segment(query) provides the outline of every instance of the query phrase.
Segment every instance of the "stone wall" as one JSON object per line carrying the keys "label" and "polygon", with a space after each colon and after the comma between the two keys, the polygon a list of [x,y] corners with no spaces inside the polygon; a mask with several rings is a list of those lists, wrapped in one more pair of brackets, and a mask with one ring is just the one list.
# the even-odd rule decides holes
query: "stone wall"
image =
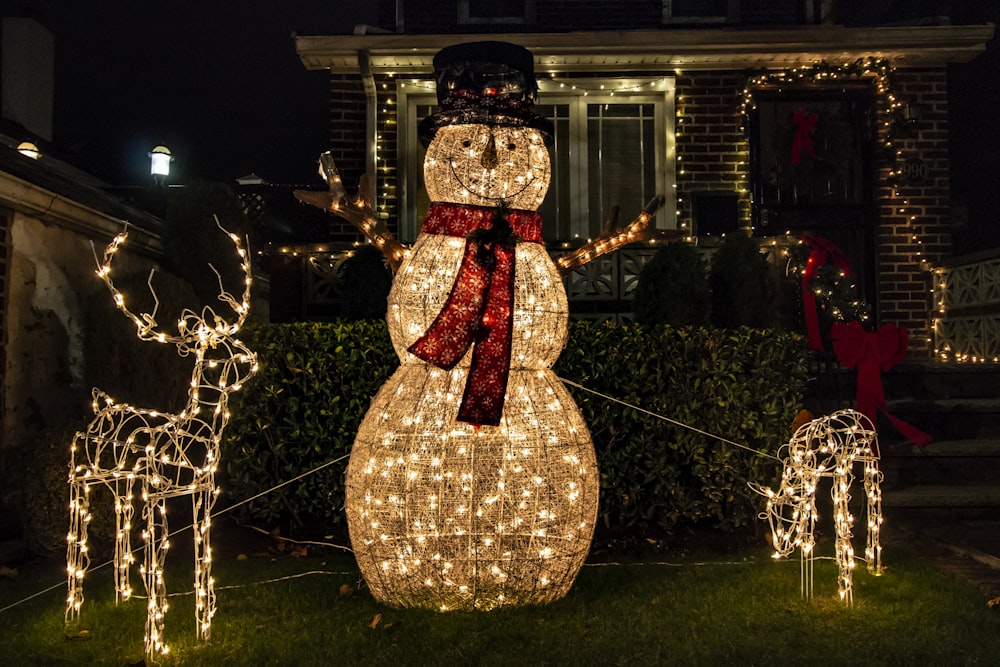
{"label": "stone wall", "polygon": [[[49,452],[53,447],[66,455],[48,464],[66,466],[69,460],[69,437],[74,430],[85,425],[89,409],[90,387],[85,385],[84,331],[83,300],[90,294],[105,289],[95,275],[95,259],[89,238],[60,226],[45,223],[21,213],[13,213],[3,219],[9,220],[6,249],[4,328],[6,332],[4,349],[2,438],[0,450],[0,535],[19,535],[26,470],[37,472],[31,457],[34,452]],[[123,269],[144,270],[150,261],[133,256],[123,250],[118,262]],[[66,473],[61,468],[51,479],[62,480]]]}

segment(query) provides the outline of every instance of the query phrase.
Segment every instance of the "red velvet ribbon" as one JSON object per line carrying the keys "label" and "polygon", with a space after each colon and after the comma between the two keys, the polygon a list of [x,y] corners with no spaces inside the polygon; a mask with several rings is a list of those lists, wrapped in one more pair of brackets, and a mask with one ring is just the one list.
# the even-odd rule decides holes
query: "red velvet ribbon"
{"label": "red velvet ribbon", "polygon": [[794,134],[790,158],[791,165],[798,165],[803,151],[810,157],[815,159],[816,155],[812,137],[818,118],[817,113],[807,114],[799,107],[793,114],[792,119]]}
{"label": "red velvet ribbon", "polygon": [[819,327],[818,314],[815,294],[811,288],[810,283],[821,267],[832,261],[845,276],[849,275],[849,261],[846,255],[838,246],[823,238],[811,236],[803,236],[801,240],[811,246],[811,252],[802,275],[801,283],[803,304],[803,311],[806,328],[808,345],[811,349],[820,350],[824,349]]}
{"label": "red velvet ribbon", "polygon": [[840,322],[832,324],[831,335],[834,350],[841,364],[849,368],[857,367],[856,409],[870,419],[874,426],[879,411],[885,414],[896,429],[906,438],[921,447],[930,443],[932,439],[928,434],[908,423],[889,414],[882,384],[881,373],[890,369],[905,357],[908,341],[908,329],[887,323],[874,332],[866,332],[858,321],[847,324]]}
{"label": "red velvet ribbon", "polygon": [[447,370],[453,368],[472,345],[473,351],[470,369],[458,415],[458,421],[479,425],[498,425],[501,419],[510,366],[513,318],[515,245],[518,241],[542,243],[541,216],[535,211],[505,210],[501,214],[511,228],[506,238],[489,239],[489,233],[496,228],[498,209],[447,203],[433,203],[422,228],[422,233],[466,237],[467,241],[456,279],[443,307],[425,333],[409,347],[409,351],[422,360]]}

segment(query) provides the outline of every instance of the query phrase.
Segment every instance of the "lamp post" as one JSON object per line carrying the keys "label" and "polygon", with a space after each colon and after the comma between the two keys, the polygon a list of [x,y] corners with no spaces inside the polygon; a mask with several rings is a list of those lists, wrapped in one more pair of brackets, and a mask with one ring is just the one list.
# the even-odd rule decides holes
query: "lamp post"
{"label": "lamp post", "polygon": [[169,148],[163,145],[157,145],[152,149],[148,155],[151,161],[150,173],[153,177],[154,183],[161,185],[165,183],[170,171],[170,164],[174,159]]}

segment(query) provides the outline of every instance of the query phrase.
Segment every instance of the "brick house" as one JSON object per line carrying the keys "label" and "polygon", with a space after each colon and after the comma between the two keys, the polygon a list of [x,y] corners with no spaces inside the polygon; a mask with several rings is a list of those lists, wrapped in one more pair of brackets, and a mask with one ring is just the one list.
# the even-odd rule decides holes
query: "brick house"
{"label": "brick house", "polygon": [[[658,229],[675,230],[705,245],[726,232],[749,229],[766,244],[780,249],[805,233],[828,239],[845,251],[861,297],[873,306],[877,321],[909,327],[911,359],[930,359],[937,345],[931,293],[934,273],[952,254],[952,210],[949,185],[948,66],[977,57],[993,34],[993,25],[958,25],[936,16],[896,15],[906,25],[849,25],[873,13],[868,4],[827,0],[729,1],[635,0],[525,0],[496,2],[411,0],[378,3],[378,26],[358,26],[353,35],[297,36],[294,44],[305,68],[330,71],[330,148],[347,183],[355,183],[363,171],[376,175],[372,194],[380,213],[404,241],[414,240],[426,207],[416,126],[436,105],[431,59],[439,49],[458,42],[494,39],[522,44],[533,52],[540,91],[537,109],[554,120],[553,184],[542,210],[546,237],[554,250],[596,234],[610,205],[621,204],[623,215],[635,213],[652,194],[666,193],[669,204],[656,216]],[[637,269],[654,250],[640,249],[583,269],[569,279],[570,298],[578,302],[605,289],[626,298]],[[343,241],[359,238],[346,223],[337,233]],[[810,123],[815,132],[803,134],[801,123]]]}

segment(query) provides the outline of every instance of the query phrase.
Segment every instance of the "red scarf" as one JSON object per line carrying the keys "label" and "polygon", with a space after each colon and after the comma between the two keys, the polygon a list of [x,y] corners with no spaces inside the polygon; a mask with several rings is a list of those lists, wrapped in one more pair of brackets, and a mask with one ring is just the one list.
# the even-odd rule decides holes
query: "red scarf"
{"label": "red scarf", "polygon": [[446,302],[426,332],[408,350],[420,359],[449,371],[462,359],[469,347],[473,347],[472,361],[457,419],[475,425],[498,425],[501,419],[510,367],[513,319],[515,247],[518,241],[542,243],[541,215],[534,211],[515,210],[446,203],[432,203],[421,233],[465,237],[467,241],[459,270]]}

